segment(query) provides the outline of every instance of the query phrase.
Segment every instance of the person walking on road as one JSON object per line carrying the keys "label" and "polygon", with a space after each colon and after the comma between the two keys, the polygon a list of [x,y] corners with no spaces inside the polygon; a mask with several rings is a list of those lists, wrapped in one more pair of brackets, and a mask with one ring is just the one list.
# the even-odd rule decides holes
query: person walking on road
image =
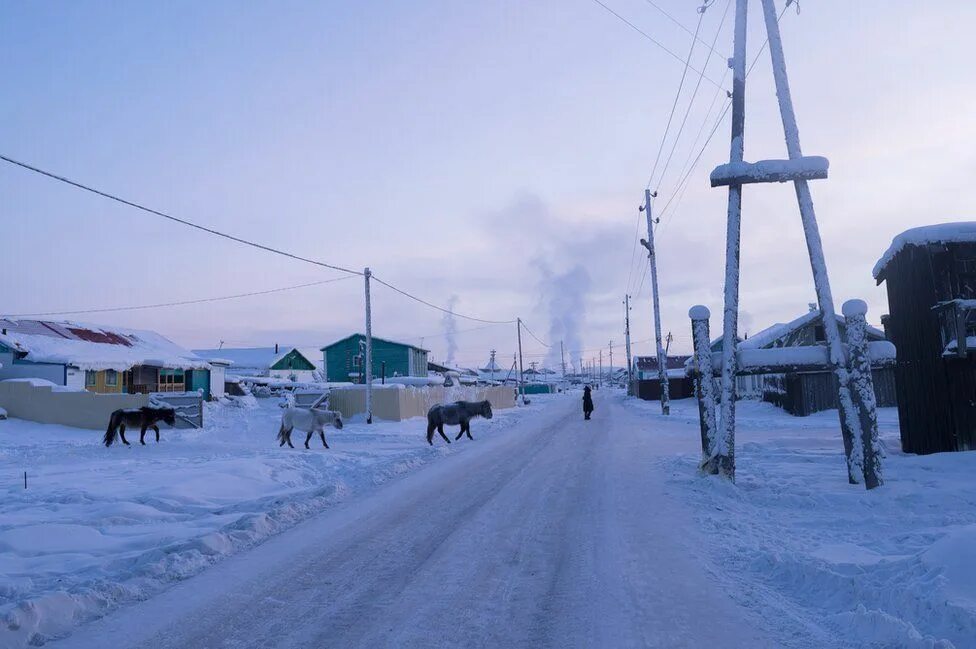
{"label": "person walking on road", "polygon": [[590,385],[584,388],[583,399],[583,405],[584,419],[589,420],[594,409]]}

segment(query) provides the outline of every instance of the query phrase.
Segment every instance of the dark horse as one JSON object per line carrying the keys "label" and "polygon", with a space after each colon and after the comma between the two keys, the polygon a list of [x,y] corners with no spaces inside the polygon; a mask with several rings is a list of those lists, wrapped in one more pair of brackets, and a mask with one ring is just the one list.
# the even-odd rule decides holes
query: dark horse
{"label": "dark horse", "polygon": [[140,408],[126,409],[118,409],[111,413],[109,425],[103,440],[106,447],[111,446],[118,434],[125,445],[130,445],[125,436],[126,427],[134,428],[140,427],[140,443],[145,445],[144,437],[148,428],[155,430],[156,442],[160,441],[160,432],[156,422],[163,421],[171,426],[175,425],[175,409],[167,407],[160,408],[144,406]]}
{"label": "dark horse", "polygon": [[490,402],[486,400],[478,402],[459,401],[452,404],[443,404],[432,407],[428,412],[427,442],[433,445],[433,436],[435,429],[448,444],[450,440],[445,434],[443,429],[444,425],[460,425],[461,429],[455,439],[459,439],[466,433],[469,439],[473,440],[470,430],[470,420],[475,417],[480,416],[490,420],[493,416]]}

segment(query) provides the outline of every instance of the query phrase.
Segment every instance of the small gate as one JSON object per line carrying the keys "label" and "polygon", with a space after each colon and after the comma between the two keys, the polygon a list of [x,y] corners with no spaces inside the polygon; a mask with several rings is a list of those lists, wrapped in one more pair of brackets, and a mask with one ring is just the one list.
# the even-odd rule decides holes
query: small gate
{"label": "small gate", "polygon": [[176,412],[176,422],[174,428],[182,429],[203,428],[203,397],[197,392],[176,394],[172,393],[154,393],[150,395],[150,404],[166,407],[172,407]]}

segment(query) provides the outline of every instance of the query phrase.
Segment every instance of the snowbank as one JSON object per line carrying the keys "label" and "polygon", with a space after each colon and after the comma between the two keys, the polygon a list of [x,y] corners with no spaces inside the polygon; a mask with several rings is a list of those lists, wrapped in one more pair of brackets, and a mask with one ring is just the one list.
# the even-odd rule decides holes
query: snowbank
{"label": "snowbank", "polygon": [[[737,484],[697,475],[698,454],[662,459],[662,468],[696,515],[707,540],[706,555],[717,564],[736,600],[765,609],[765,619],[781,625],[785,634],[799,625],[824,632],[818,647],[976,647],[976,491],[972,487],[976,464],[976,452],[910,456],[899,451],[896,409],[879,409],[879,425],[888,455],[885,465],[886,485],[872,492],[848,484],[836,410],[797,419],[766,403],[742,401],[738,406]],[[697,423],[697,403],[693,400],[672,401],[672,418],[690,423]],[[649,417],[661,420],[655,403],[630,401],[631,407],[645,409]]]}
{"label": "snowbank", "polygon": [[923,245],[937,243],[949,243],[976,242],[976,222],[953,222],[919,227],[910,229],[896,236],[887,250],[878,261],[874,267],[872,273],[875,280],[879,278],[890,261],[904,248],[909,245]]}
{"label": "snowbank", "polygon": [[[97,432],[11,419],[0,422],[0,474],[14,478],[3,483],[0,511],[0,647],[23,647],[67,634],[74,625],[96,618],[121,605],[150,597],[171,582],[185,579],[228,555],[236,553],[340,501],[446,455],[474,448],[463,444],[427,446],[424,421],[347,425],[341,430],[327,430],[331,450],[280,449],[275,439],[281,414],[279,399],[257,400],[247,397],[207,405],[204,430],[162,430],[162,443],[105,449]],[[540,409],[534,406],[497,412],[492,420],[477,422],[474,435],[495,435]],[[23,472],[28,474],[28,489],[23,489]]]}

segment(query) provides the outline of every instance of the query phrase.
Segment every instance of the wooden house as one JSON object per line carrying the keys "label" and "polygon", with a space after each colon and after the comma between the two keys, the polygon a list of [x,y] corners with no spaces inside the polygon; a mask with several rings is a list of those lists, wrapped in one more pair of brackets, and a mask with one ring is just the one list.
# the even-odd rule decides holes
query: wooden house
{"label": "wooden house", "polygon": [[942,224],[911,229],[897,236],[872,272],[878,283],[886,282],[890,313],[885,319],[886,329],[897,349],[896,380],[902,449],[915,454],[976,449],[976,222]]}
{"label": "wooden house", "polygon": [[207,399],[211,394],[210,378],[211,364],[205,359],[179,346],[156,332],[67,322],[0,319],[0,380],[15,378],[45,379],[56,385],[102,393],[202,392]]}
{"label": "wooden house", "polygon": [[[792,372],[780,374],[767,374],[750,377],[756,382],[755,387],[763,400],[772,403],[797,416],[806,416],[820,411],[837,408],[837,382],[833,372]],[[778,323],[756,333],[739,343],[738,350],[751,350],[826,345],[822,312],[812,303],[807,313],[787,323]],[[873,378],[876,399],[878,407],[890,407],[896,405],[895,378],[893,368],[874,369]],[[886,336],[882,330],[869,326],[867,330],[868,341],[884,341]],[[836,316],[842,340],[846,343],[846,324],[842,316]]]}
{"label": "wooden house", "polygon": [[[657,400],[661,398],[661,389],[658,371],[658,361],[656,356],[635,356],[633,360],[634,382],[632,390],[633,395],[645,400]],[[686,376],[685,366],[691,357],[684,355],[669,355],[666,359],[666,368],[668,379],[669,395],[671,399],[682,399],[694,396],[694,381]]]}
{"label": "wooden house", "polygon": [[[427,377],[429,351],[406,343],[402,343],[372,336],[372,374],[374,378],[401,376],[408,377]],[[365,335],[356,333],[321,348],[323,355],[323,363],[328,381],[361,383],[365,381]]]}

